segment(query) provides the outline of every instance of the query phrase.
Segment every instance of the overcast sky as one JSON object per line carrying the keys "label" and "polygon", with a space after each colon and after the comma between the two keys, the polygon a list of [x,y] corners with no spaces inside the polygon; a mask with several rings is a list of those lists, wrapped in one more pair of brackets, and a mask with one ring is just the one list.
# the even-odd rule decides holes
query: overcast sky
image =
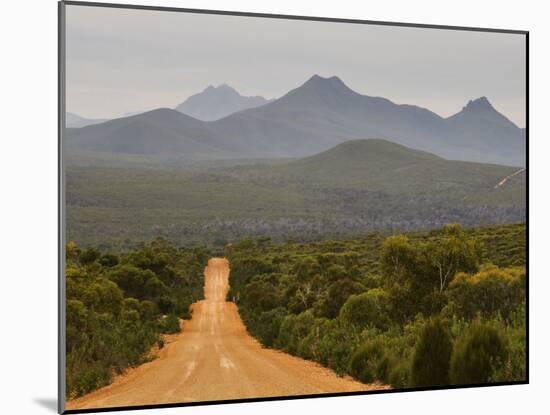
{"label": "overcast sky", "polygon": [[302,21],[76,6],[67,7],[67,110],[89,118],[109,118],[126,113],[162,107],[173,107],[208,86],[227,83],[244,95],[261,95],[267,98],[279,97],[301,84],[314,74],[340,77],[349,87],[362,94],[385,97],[395,102],[423,106],[443,116],[449,116],[459,111],[470,99],[486,95],[494,107],[521,127],[525,125],[525,40],[523,35],[395,27],[342,23]]}

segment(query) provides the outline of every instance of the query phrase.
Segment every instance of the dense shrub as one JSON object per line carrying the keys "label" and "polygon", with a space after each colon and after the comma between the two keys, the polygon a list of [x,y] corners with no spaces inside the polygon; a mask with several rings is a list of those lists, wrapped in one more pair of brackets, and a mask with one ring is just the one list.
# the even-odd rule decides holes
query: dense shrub
{"label": "dense shrub", "polygon": [[166,333],[170,334],[177,333],[181,331],[180,323],[180,319],[179,318],[175,313],[172,313],[167,315],[164,319],[162,323],[163,332]]}
{"label": "dense shrub", "polygon": [[321,361],[321,341],[326,334],[329,326],[329,320],[325,318],[316,318],[310,330],[308,335],[301,340],[298,346],[297,354],[301,357],[317,361]]}
{"label": "dense shrub", "polygon": [[495,266],[490,266],[475,274],[459,273],[451,283],[448,295],[453,307],[452,311],[462,318],[473,319],[476,315],[481,314],[488,318],[500,315],[507,320],[517,308],[526,298],[526,275],[524,267],[499,268]]}
{"label": "dense shrub", "polygon": [[293,354],[297,354],[299,343],[308,335],[312,328],[315,319],[311,311],[307,311],[297,315],[289,315],[281,323],[277,344],[285,350]]}
{"label": "dense shrub", "polygon": [[365,383],[371,383],[377,380],[385,377],[383,371],[387,370],[386,366],[387,362],[383,360],[384,356],[384,343],[379,339],[370,341],[355,351],[351,357],[349,367],[350,374],[355,378]]}
{"label": "dense shrub", "polygon": [[349,362],[352,354],[360,344],[360,339],[356,332],[350,330],[349,326],[342,323],[337,319],[329,321],[324,327],[324,331],[319,343],[318,348],[319,362],[335,371],[336,373],[341,375],[349,373]]}
{"label": "dense shrub", "polygon": [[[509,349],[504,364],[495,365],[489,377],[490,381],[525,379],[525,358],[526,338],[524,302],[525,298],[525,224],[517,224],[463,229],[455,224],[428,231],[389,236],[375,233],[348,240],[325,240],[310,242],[265,243],[251,239],[232,244],[225,249],[231,264],[231,290],[228,299],[237,303],[241,315],[250,333],[266,346],[279,348],[296,355],[316,361],[342,375],[352,373],[352,355],[354,376],[366,379],[376,379],[397,388],[444,385],[449,383],[449,344],[458,353],[457,339],[462,342],[474,318],[497,329]],[[363,350],[374,342],[383,353],[367,356]],[[445,320],[448,331],[443,332],[436,319]],[[499,360],[497,351],[489,351],[491,360]]]}
{"label": "dense shrub", "polygon": [[363,292],[366,289],[361,284],[348,278],[344,278],[335,282],[329,286],[326,301],[325,311],[323,317],[335,318],[338,314],[342,306],[351,295]]}
{"label": "dense shrub", "polygon": [[505,366],[509,356],[508,346],[504,335],[501,328],[496,325],[479,321],[474,321],[461,338],[456,343],[453,350],[450,369],[451,381],[454,384],[480,384],[492,381],[494,375]]}
{"label": "dense shrub", "polygon": [[387,295],[385,291],[381,289],[372,289],[361,294],[350,296],[340,310],[340,319],[346,323],[361,329],[372,326],[382,330],[387,329],[390,323],[387,311]]}
{"label": "dense shrub", "polygon": [[286,310],[284,308],[280,307],[269,311],[261,313],[258,319],[258,327],[259,327],[257,331],[260,341],[264,346],[271,347],[273,346],[279,334],[280,328],[283,320],[286,314]]}
{"label": "dense shrub", "polygon": [[449,384],[449,374],[450,360],[453,346],[449,332],[440,319],[433,319],[427,323],[422,331],[421,335],[414,352],[411,369],[411,386],[440,386]]}
{"label": "dense shrub", "polygon": [[388,382],[392,387],[402,389],[408,387],[410,384],[410,368],[407,360],[403,361],[400,361],[392,367],[388,375]]}

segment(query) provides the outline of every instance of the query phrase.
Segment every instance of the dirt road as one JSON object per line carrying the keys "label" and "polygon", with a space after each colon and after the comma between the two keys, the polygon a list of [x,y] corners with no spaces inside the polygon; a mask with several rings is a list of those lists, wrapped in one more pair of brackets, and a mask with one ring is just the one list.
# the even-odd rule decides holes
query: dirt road
{"label": "dirt road", "polygon": [[277,351],[263,348],[255,339],[248,335],[234,303],[224,301],[228,289],[229,265],[226,259],[212,258],[205,269],[205,299],[192,305],[194,317],[184,323],[183,331],[161,350],[159,359],[140,366],[115,379],[112,384],[66,404],[68,409],[76,409],[217,400],[369,390],[381,388],[377,385],[366,385],[347,378],[337,377],[333,372],[314,363]]}
{"label": "dirt road", "polygon": [[495,189],[503,186],[508,180],[517,175],[525,171],[525,168],[521,168],[515,172],[505,177],[494,186]]}

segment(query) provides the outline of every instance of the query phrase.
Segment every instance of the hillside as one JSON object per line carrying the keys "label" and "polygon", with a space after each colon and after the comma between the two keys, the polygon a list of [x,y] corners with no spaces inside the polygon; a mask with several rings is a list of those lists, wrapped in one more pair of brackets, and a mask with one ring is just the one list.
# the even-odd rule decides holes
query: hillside
{"label": "hillside", "polygon": [[[180,154],[189,159],[201,160],[225,158],[267,158],[306,157],[323,151],[347,140],[379,137],[413,148],[433,153],[448,159],[495,163],[516,166],[525,166],[525,130],[519,128],[495,110],[485,98],[473,101],[457,114],[446,119],[426,109],[411,105],[398,105],[384,98],[362,95],[354,91],[337,77],[323,78],[316,75],[278,99],[261,106],[240,111],[215,121],[205,122],[173,110],[161,109],[96,125],[69,131],[68,143],[74,152],[86,150],[132,154]],[[159,113],[163,119],[159,123]]]}
{"label": "hillside", "polygon": [[416,150],[381,139],[369,139],[348,141],[316,155],[269,168],[287,175],[314,183],[321,183],[327,186],[346,187],[355,187],[363,189],[383,191],[394,194],[449,191],[449,196],[456,192],[490,198],[494,197],[501,198],[502,193],[506,193],[510,200],[521,204],[524,197],[525,177],[523,173],[507,186],[499,189],[494,189],[495,185],[503,178],[517,171],[516,167],[447,160],[430,153]]}
{"label": "hillside", "polygon": [[190,159],[202,159],[235,158],[237,153],[224,150],[218,143],[216,134],[203,122],[171,109],[163,108],[131,116],[119,118],[100,124],[77,129],[69,129],[66,144],[69,152],[74,153],[85,151],[104,153],[150,155],[180,154],[184,157]]}
{"label": "hillside", "polygon": [[234,166],[212,161],[183,167],[125,162],[120,167],[69,166],[67,171],[68,237],[80,243],[105,242],[116,245],[124,245],[126,240],[145,240],[158,234],[185,243],[219,243],[248,235],[268,235],[275,237],[315,238],[327,234],[345,234],[376,230],[398,229],[409,230],[433,228],[453,221],[467,226],[522,221],[525,217],[525,172],[518,174],[499,187],[494,186],[518,168],[511,167],[445,160],[432,154],[411,149],[383,140],[357,140],[340,144],[332,149],[307,158],[281,163],[251,163]]}

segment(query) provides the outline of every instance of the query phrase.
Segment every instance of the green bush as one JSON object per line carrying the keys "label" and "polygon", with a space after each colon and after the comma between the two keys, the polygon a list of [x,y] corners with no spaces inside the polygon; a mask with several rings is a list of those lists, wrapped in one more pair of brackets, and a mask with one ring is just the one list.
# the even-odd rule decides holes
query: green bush
{"label": "green bush", "polygon": [[280,330],[281,325],[283,320],[286,315],[286,309],[280,307],[266,312],[261,313],[255,321],[254,325],[251,331],[259,340],[261,344],[267,347],[271,347],[274,345]]}
{"label": "green bush", "polygon": [[399,364],[394,365],[389,373],[388,382],[392,387],[402,389],[408,387],[410,384],[410,368],[407,361],[401,361],[397,363]]}
{"label": "green bush", "polygon": [[326,307],[326,313],[323,317],[334,318],[338,315],[341,308],[346,301],[351,295],[362,293],[365,289],[362,285],[348,278],[344,278],[330,285],[328,289],[328,293]]}
{"label": "green bush", "polygon": [[449,298],[453,305],[453,311],[460,317],[471,319],[480,314],[488,318],[498,315],[508,320],[516,308],[526,299],[526,273],[524,267],[517,267],[499,268],[495,266],[490,266],[473,275],[459,273],[450,285]]}
{"label": "green bush", "polygon": [[168,334],[172,334],[180,332],[181,330],[179,317],[174,313],[170,313],[164,318],[163,323],[163,332]]}
{"label": "green bush", "polygon": [[343,324],[337,319],[332,320],[326,320],[326,323],[323,327],[323,332],[317,347],[318,358],[320,363],[334,370],[337,374],[342,375],[349,373],[349,362],[352,354],[360,345],[360,340],[356,333],[347,325]]}
{"label": "green bush", "polygon": [[440,386],[449,384],[449,374],[450,360],[453,346],[449,332],[440,319],[433,319],[427,323],[421,333],[421,335],[413,355],[411,370],[411,386]]}
{"label": "green bush", "polygon": [[387,307],[387,294],[381,289],[372,289],[364,293],[356,295],[351,295],[344,304],[340,310],[340,319],[346,323],[361,329],[371,326],[383,330],[388,328],[390,321],[386,311]]}
{"label": "green bush", "polygon": [[476,320],[466,330],[464,334],[455,344],[452,354],[450,372],[452,384],[481,384],[490,382],[495,374],[504,367],[508,358],[508,347],[506,339],[500,328],[494,324],[486,323]]}
{"label": "green bush", "polygon": [[292,354],[297,354],[299,344],[303,339],[307,337],[312,328],[315,319],[311,311],[306,311],[296,316],[294,315],[289,315],[282,321],[278,338],[278,343],[285,350]]}
{"label": "green bush", "polygon": [[79,253],[80,254],[79,259],[81,264],[90,264],[96,261],[101,255],[99,251],[95,248],[89,248]]}
{"label": "green bush", "polygon": [[355,378],[365,383],[371,383],[384,377],[382,371],[385,370],[385,366],[386,362],[384,362],[384,366],[380,364],[382,362],[384,355],[384,343],[377,339],[368,342],[352,354],[349,366],[350,374]]}

